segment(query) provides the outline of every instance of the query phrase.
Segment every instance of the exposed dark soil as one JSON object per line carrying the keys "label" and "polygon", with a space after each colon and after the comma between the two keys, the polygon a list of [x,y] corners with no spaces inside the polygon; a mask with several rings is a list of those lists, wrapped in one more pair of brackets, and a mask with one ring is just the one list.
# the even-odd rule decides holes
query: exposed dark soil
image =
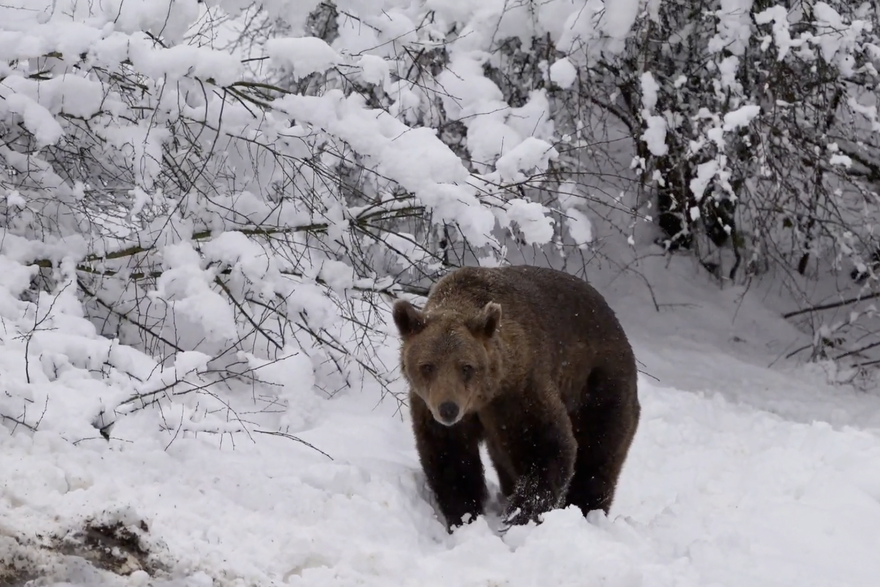
{"label": "exposed dark soil", "polygon": [[150,552],[144,544],[143,538],[149,531],[147,524],[142,520],[136,527],[125,526],[119,522],[111,524],[90,523],[81,530],[58,541],[57,546],[58,551],[67,555],[79,556],[91,562],[95,567],[121,575],[128,575],[141,569],[152,575],[155,571],[161,570],[160,565],[151,559]]}
{"label": "exposed dark soil", "polygon": [[151,552],[146,539],[150,530],[145,522],[127,526],[117,522],[111,524],[92,521],[62,536],[45,537],[41,536],[5,538],[13,541],[5,556],[0,556],[0,587],[23,587],[33,580],[37,584],[46,580],[61,581],[69,572],[75,575],[96,573],[98,569],[118,575],[126,576],[138,571],[144,571],[153,577],[167,570]]}

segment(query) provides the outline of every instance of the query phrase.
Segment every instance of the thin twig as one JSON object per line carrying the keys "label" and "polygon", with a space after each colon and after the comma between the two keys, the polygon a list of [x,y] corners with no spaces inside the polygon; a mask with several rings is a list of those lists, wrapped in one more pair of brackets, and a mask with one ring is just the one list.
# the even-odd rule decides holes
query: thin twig
{"label": "thin twig", "polygon": [[254,430],[255,433],[277,436],[284,437],[304,445],[320,453],[332,461],[335,460],[330,455],[304,440],[291,434],[277,431]]}
{"label": "thin twig", "polygon": [[787,319],[798,315],[832,309],[880,297],[880,291],[863,296],[858,296],[835,302],[812,306],[810,307],[793,311],[783,314],[783,318]]}

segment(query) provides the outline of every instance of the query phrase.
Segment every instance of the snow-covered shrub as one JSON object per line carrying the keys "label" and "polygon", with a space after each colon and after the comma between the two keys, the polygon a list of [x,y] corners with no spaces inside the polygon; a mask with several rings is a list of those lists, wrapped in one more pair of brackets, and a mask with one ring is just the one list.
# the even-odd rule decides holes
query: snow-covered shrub
{"label": "snow-covered shrub", "polygon": [[614,80],[620,90],[620,107],[642,130],[638,165],[658,187],[658,219],[668,246],[691,246],[696,235],[707,237],[718,246],[730,245],[737,259],[724,273],[733,279],[740,268],[751,274],[773,264],[804,275],[812,263],[848,261],[860,272],[866,272],[877,243],[873,233],[878,216],[877,167],[878,126],[875,89],[880,48],[877,35],[878,15],[876,5],[841,1],[780,3],[764,0],[705,0],[698,2],[667,0],[647,5],[649,15],[632,35],[626,63]]}
{"label": "snow-covered shrub", "polygon": [[[248,413],[282,411],[278,426],[301,426],[303,402],[314,386],[329,395],[368,374],[386,386],[393,366],[372,345],[385,329],[378,311],[384,296],[424,290],[408,284],[462,260],[449,250],[492,264],[503,261],[505,231],[514,231],[525,244],[540,246],[557,240],[566,228],[580,247],[594,239],[591,221],[575,196],[546,191],[549,185],[578,189],[561,170],[576,168],[576,158],[553,146],[578,142],[557,132],[552,112],[562,109],[543,85],[572,86],[576,66],[557,59],[530,59],[528,75],[501,90],[522,51],[498,49],[497,42],[564,36],[578,6],[557,4],[537,22],[520,8],[481,7],[469,2],[384,2],[381,11],[372,3],[133,0],[92,3],[56,0],[7,10],[0,46],[4,65],[0,114],[3,201],[2,258],[14,279],[5,287],[10,329],[5,343],[22,342],[24,388],[9,384],[1,411],[7,420],[33,429],[44,422],[31,406],[52,404],[30,395],[37,368],[46,384],[70,371],[88,385],[93,402],[62,428],[84,435],[90,426],[106,436],[122,417],[155,406],[168,430],[231,432],[245,429],[240,398],[251,399]],[[628,25],[622,21],[592,45],[619,45]],[[540,191],[567,221],[555,223]],[[494,34],[486,24],[504,24]]]}
{"label": "snow-covered shrub", "polygon": [[[869,259],[876,202],[873,151],[877,128],[873,97],[876,14],[871,6],[816,2],[788,10],[766,1],[555,0],[481,3],[470,0],[270,0],[115,0],[99,3],[45,0],[3,10],[1,110],[2,262],[9,280],[5,294],[6,344],[22,344],[24,387],[9,382],[0,411],[11,420],[35,427],[39,400],[27,390],[37,364],[49,380],[70,369],[100,382],[94,404],[81,420],[106,435],[120,416],[159,406],[166,428],[186,419],[193,430],[243,430],[241,410],[283,413],[273,426],[302,426],[313,387],[330,395],[368,375],[387,388],[395,362],[376,348],[386,331],[381,310],[391,296],[420,292],[439,269],[467,262],[498,264],[517,244],[568,256],[616,237],[633,245],[636,218],[657,219],[670,238],[681,231],[686,243],[698,218],[703,232],[736,253],[735,271],[782,261],[804,271],[810,257],[852,258],[860,275],[873,272]],[[644,201],[641,186],[657,187],[659,210]]]}
{"label": "snow-covered shrub", "polygon": [[879,17],[877,3],[844,1],[778,2],[771,0],[665,0],[644,2],[624,52],[602,57],[580,77],[590,80],[593,103],[615,116],[629,130],[637,148],[632,166],[654,190],[640,209],[658,222],[664,247],[693,249],[704,265],[722,279],[743,282],[762,274],[781,285],[797,305],[830,304],[844,315],[810,314],[814,319],[802,325],[813,332],[812,358],[850,358],[876,365],[876,358],[859,357],[862,350],[877,349],[875,311],[863,302],[854,312],[845,307],[875,296],[880,259],[876,229],[880,213],[880,126],[878,122],[876,89],[880,62]]}

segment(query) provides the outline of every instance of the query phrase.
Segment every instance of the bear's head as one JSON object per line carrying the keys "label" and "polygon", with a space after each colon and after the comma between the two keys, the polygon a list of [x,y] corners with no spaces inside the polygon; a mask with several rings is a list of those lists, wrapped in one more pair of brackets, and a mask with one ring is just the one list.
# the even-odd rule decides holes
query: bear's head
{"label": "bear's head", "polygon": [[501,305],[490,302],[477,311],[465,312],[442,309],[422,313],[405,300],[398,300],[393,307],[393,318],[402,339],[401,356],[403,373],[415,394],[424,400],[436,421],[449,427],[457,423],[465,416],[481,410],[497,393],[501,356],[498,350],[497,330],[501,319]]}

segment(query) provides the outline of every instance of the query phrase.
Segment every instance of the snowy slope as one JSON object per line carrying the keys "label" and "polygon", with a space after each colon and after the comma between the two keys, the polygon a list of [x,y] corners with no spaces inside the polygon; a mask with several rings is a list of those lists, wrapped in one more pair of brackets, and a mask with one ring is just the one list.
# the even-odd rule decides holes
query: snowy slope
{"label": "snowy slope", "polygon": [[655,310],[644,284],[635,279],[619,279],[610,271],[590,272],[590,277],[614,303],[625,327],[638,346],[638,357],[645,372],[665,385],[686,391],[716,393],[735,403],[743,403],[778,415],[788,420],[806,423],[817,421],[827,422],[836,428],[850,426],[880,430],[880,395],[855,391],[849,386],[831,385],[833,366],[783,360],[791,349],[811,340],[809,335],[799,331],[766,306],[765,301],[790,308],[790,300],[769,292],[773,279],[747,287],[741,286],[720,288],[691,260],[683,257],[666,264],[654,259],[639,268],[645,279],[652,284],[660,310]]}
{"label": "snowy slope", "polygon": [[[224,442],[220,449],[213,437],[169,439],[146,433],[124,441],[87,440],[74,446],[53,432],[4,434],[0,442],[0,558],[44,576],[46,583],[67,581],[75,585],[146,585],[149,578],[142,571],[120,578],[38,545],[82,527],[88,519],[137,527],[145,522],[142,543],[173,582],[151,581],[152,585],[477,586],[813,586],[869,587],[880,577],[880,433],[875,426],[880,400],[829,390],[810,370],[768,370],[755,356],[724,346],[718,332],[726,308],[723,296],[697,310],[647,311],[645,301],[629,283],[612,299],[633,337],[648,376],[641,378],[643,419],[609,520],[593,513],[589,522],[573,511],[553,511],[539,527],[514,527],[502,539],[492,530],[497,520],[490,515],[448,537],[437,520],[424,488],[405,414],[367,389],[341,394],[332,400],[301,398],[310,411],[299,437],[327,453],[334,460],[290,439],[263,435]],[[742,327],[755,344],[774,318],[757,313]],[[681,289],[681,299],[702,292]],[[714,324],[699,321],[711,313]]]}

